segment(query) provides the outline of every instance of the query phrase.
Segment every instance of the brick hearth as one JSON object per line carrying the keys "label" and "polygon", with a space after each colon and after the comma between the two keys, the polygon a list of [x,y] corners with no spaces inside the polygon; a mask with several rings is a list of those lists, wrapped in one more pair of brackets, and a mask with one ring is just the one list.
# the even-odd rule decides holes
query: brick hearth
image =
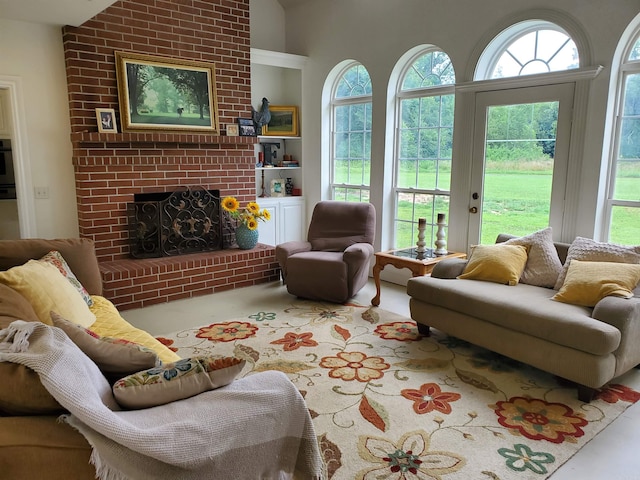
{"label": "brick hearth", "polygon": [[129,256],[127,203],[132,202],[134,194],[172,191],[185,186],[219,190],[221,196],[234,195],[243,203],[255,199],[254,137],[232,137],[202,133],[148,132],[98,133],[94,108],[119,108],[115,60],[116,50],[205,62],[215,64],[218,111],[221,130],[239,117],[250,118],[251,102],[249,0],[182,0],[178,2],[163,0],[120,0],[80,27],[64,26],[63,33],[71,123],[71,131],[80,235],[94,240],[105,283],[105,295],[121,308],[130,308],[269,281],[277,278],[274,248],[263,246],[248,252],[235,249],[168,258],[133,260]]}

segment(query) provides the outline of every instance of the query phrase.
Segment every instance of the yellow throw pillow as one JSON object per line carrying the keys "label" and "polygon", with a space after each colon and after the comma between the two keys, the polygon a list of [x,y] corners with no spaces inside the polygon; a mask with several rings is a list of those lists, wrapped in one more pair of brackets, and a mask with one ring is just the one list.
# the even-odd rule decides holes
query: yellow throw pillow
{"label": "yellow throw pillow", "polygon": [[120,314],[115,305],[103,296],[92,295],[93,304],[90,310],[96,315],[96,320],[91,330],[97,334],[103,336],[127,340],[144,346],[154,351],[163,363],[174,362],[180,359],[180,356],[168,348],[146,331],[135,327],[125,320]]}
{"label": "yellow throw pillow", "polygon": [[472,247],[470,258],[462,274],[456,278],[463,279],[470,279],[481,280],[510,285],[517,285],[527,261],[527,247],[520,245],[514,245],[496,244],[494,245],[477,245]]}
{"label": "yellow throw pillow", "polygon": [[28,262],[0,273],[0,282],[14,289],[29,301],[40,321],[48,325],[53,325],[50,316],[50,311],[56,311],[65,318],[84,327],[91,327],[95,321],[95,316],[91,311],[80,294],[53,264],[30,259]]}
{"label": "yellow throw pillow", "polygon": [[640,281],[640,264],[632,264],[612,262],[596,262],[580,261],[573,259],[570,264],[563,284],[558,293],[554,295],[552,299],[565,303],[591,307],[595,306],[601,299],[607,296],[616,296],[626,298],[634,297],[632,291]]}
{"label": "yellow throw pillow", "polygon": [[131,409],[148,408],[191,397],[200,393],[230,384],[242,370],[247,361],[234,357],[193,357],[180,360],[176,362],[133,374],[119,380],[113,385],[113,392],[117,401],[122,407]]}

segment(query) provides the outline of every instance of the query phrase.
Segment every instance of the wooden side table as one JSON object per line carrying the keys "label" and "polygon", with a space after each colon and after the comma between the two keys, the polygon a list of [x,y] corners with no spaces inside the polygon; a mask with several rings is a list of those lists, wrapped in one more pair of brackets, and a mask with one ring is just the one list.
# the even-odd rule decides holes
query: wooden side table
{"label": "wooden side table", "polygon": [[466,258],[466,253],[450,252],[445,255],[435,255],[432,249],[427,249],[421,255],[414,246],[414,248],[409,248],[375,253],[375,264],[373,268],[373,272],[376,288],[376,295],[371,301],[371,305],[378,306],[380,303],[380,273],[386,265],[391,265],[397,268],[408,268],[412,273],[414,277],[426,275],[430,273],[438,262],[444,259],[451,258]]}

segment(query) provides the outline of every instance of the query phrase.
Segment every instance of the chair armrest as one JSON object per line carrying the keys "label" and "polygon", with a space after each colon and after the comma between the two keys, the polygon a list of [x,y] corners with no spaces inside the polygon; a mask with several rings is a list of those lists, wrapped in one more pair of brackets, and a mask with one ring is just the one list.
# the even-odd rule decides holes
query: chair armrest
{"label": "chair armrest", "polygon": [[311,251],[311,243],[304,241],[291,241],[280,244],[276,246],[276,259],[281,266],[284,266],[288,257],[297,253]]}
{"label": "chair armrest", "polygon": [[344,261],[348,264],[350,268],[353,267],[358,268],[361,263],[371,257],[374,253],[374,248],[371,244],[365,243],[357,243],[351,245],[344,250],[343,257]]}
{"label": "chair armrest", "polygon": [[454,279],[461,275],[469,260],[458,258],[450,258],[448,259],[444,259],[437,263],[431,273],[432,277],[444,279]]}

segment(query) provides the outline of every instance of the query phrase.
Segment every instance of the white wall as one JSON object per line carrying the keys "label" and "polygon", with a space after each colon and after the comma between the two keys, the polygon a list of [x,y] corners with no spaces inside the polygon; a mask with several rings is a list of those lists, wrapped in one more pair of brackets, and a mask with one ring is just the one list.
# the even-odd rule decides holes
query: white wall
{"label": "white wall", "polygon": [[[373,89],[372,177],[372,202],[380,211],[385,200],[382,196],[384,179],[385,145],[387,106],[387,90],[390,74],[399,58],[416,45],[434,44],[444,50],[452,60],[459,83],[472,80],[475,59],[486,43],[512,20],[527,11],[543,10],[569,19],[586,34],[591,48],[593,65],[602,65],[606,68],[592,84],[587,119],[578,216],[575,235],[591,236],[595,230],[598,183],[602,153],[604,119],[609,84],[610,66],[617,43],[626,26],[639,12],[638,0],[617,0],[606,2],[575,0],[461,0],[453,2],[426,2],[422,0],[311,0],[286,13],[286,52],[309,56],[303,80],[303,110],[304,158],[318,157],[318,153],[326,147],[321,138],[321,92],[328,74],[334,66],[346,59],[354,59],[362,63],[370,73]],[[307,162],[304,166],[305,179],[315,179],[305,182],[304,189],[308,210],[326,194],[317,180],[322,175],[320,162]],[[449,237],[449,248],[466,251],[466,241]],[[456,230],[456,218],[450,218],[450,232]],[[468,192],[452,192],[452,196],[463,195],[468,196]],[[456,130],[455,135],[466,135],[470,133]]]}
{"label": "white wall", "polygon": [[70,132],[69,110],[61,28],[23,22],[0,19],[0,75],[18,78],[22,89],[23,119],[25,130],[21,133],[26,141],[27,151],[22,153],[25,161],[29,162],[32,182],[34,187],[48,187],[49,199],[33,199],[33,191],[20,193],[31,196],[36,227],[31,236],[47,238],[78,236],[78,225]]}

